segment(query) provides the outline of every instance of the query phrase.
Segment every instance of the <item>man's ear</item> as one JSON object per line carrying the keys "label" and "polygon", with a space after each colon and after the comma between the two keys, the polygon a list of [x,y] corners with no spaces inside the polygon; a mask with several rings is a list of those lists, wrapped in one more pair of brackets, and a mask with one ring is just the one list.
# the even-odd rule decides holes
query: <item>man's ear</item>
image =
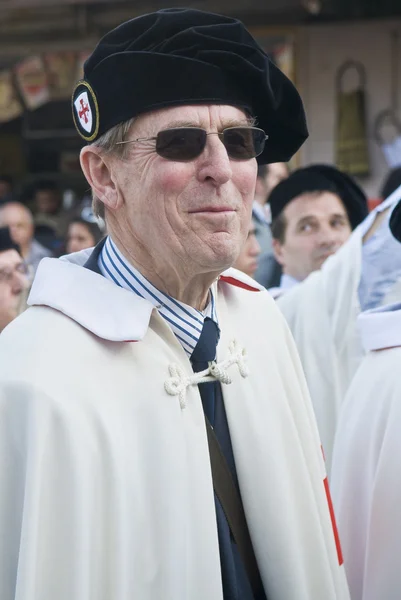
{"label": "man's ear", "polygon": [[122,203],[122,199],[112,175],[112,161],[110,156],[104,155],[100,149],[95,146],[88,146],[82,148],[80,155],[80,161],[83,172],[94,193],[100,201],[104,203],[105,207],[112,211],[118,209]]}
{"label": "man's ear", "polygon": [[277,262],[283,267],[284,265],[283,249],[283,245],[281,243],[278,239],[273,238],[272,243],[273,252]]}

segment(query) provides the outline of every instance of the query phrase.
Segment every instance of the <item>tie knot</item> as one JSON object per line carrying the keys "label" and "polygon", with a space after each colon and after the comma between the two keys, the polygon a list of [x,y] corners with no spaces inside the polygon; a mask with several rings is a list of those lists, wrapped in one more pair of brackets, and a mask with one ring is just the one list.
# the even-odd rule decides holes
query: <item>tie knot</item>
{"label": "tie knot", "polygon": [[216,359],[216,350],[219,337],[219,329],[216,323],[208,317],[206,316],[200,338],[191,356],[191,360],[195,368],[195,363],[202,363],[202,369],[207,367],[207,363]]}

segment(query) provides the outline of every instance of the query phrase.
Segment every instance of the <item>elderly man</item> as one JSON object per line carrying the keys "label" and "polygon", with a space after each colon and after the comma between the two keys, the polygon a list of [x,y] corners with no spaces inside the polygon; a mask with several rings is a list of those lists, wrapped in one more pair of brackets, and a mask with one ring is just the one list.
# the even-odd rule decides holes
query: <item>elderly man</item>
{"label": "elderly man", "polygon": [[0,228],[0,332],[14,319],[19,315],[24,303],[24,293],[28,287],[27,269],[19,252],[19,248],[11,238],[9,228]]}
{"label": "elderly man", "polygon": [[93,191],[96,211],[104,214],[110,236],[91,253],[65,260],[46,259],[40,266],[30,298],[31,308],[4,333],[0,345],[0,596],[2,600],[141,599],[212,600],[340,600],[349,598],[314,417],[296,352],[285,324],[268,293],[247,276],[229,268],[237,258],[249,229],[258,161],[287,161],[307,136],[301,100],[292,85],[271,62],[238,20],[193,10],[168,9],[131,20],[106,35],[85,64],[84,76],[73,92],[74,124],[88,144],[81,152],[81,165]]}
{"label": "elderly man", "polygon": [[34,238],[34,224],[32,215],[28,208],[22,204],[17,202],[9,202],[0,208],[0,225],[6,226],[10,228],[12,238],[19,247],[25,263],[31,270],[31,277],[35,274],[41,260],[45,257],[49,257],[53,254]]}
{"label": "elderly man", "polygon": [[277,185],[270,195],[270,203],[272,218],[273,247],[275,256],[283,271],[279,287],[270,291],[275,298],[305,279],[314,271],[320,269],[324,261],[346,242],[352,231],[368,214],[366,196],[356,183],[347,175],[328,165],[314,165],[293,172],[290,177]]}

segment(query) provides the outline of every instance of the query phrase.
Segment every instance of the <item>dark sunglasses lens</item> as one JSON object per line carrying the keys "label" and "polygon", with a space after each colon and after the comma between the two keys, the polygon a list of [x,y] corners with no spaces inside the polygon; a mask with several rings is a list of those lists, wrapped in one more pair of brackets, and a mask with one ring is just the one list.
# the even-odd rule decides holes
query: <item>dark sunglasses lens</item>
{"label": "dark sunglasses lens", "polygon": [[188,161],[192,160],[200,155],[205,147],[206,141],[206,131],[199,128],[184,128],[177,128],[160,131],[157,136],[156,143],[156,150],[159,155],[169,160],[176,161]]}
{"label": "dark sunglasses lens", "polygon": [[246,127],[235,127],[226,129],[223,133],[224,137],[224,143],[229,157],[239,160],[245,160],[254,158],[261,154],[264,149],[266,136],[264,131],[258,128]]}

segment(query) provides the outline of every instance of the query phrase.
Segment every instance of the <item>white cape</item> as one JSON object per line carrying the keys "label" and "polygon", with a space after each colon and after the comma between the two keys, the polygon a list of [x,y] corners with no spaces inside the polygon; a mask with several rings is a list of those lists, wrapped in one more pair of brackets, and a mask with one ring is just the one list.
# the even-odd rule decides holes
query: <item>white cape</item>
{"label": "white cape", "polygon": [[[54,259],[43,259],[30,296],[31,307],[0,335],[0,600],[223,600],[212,480],[203,409],[190,361],[170,327],[149,302],[76,264]],[[256,290],[254,281],[231,269],[215,283],[216,306],[221,332],[217,353],[219,363],[238,354],[238,364],[229,365],[222,387],[244,509],[268,600],[345,600],[349,598],[316,424],[298,356],[285,321],[266,291]],[[249,376],[244,368],[245,354],[235,349],[246,348]]]}
{"label": "white cape", "polygon": [[331,486],[343,546],[345,563],[352,600],[399,600],[401,596],[401,440],[400,436],[401,426],[401,304],[360,314],[359,322],[365,350],[369,352],[363,361],[349,389],[340,414],[334,447]]}
{"label": "white cape", "polygon": [[358,294],[361,272],[362,242],[365,234],[371,226],[377,213],[395,204],[400,196],[401,189],[390,196],[387,201],[375,209],[353,233],[347,243],[334,255],[325,262],[320,270],[313,273],[303,282],[288,291],[277,299],[277,303],[286,318],[294,337],[305,373],[313,404],[326,459],[327,470],[330,475],[333,444],[340,409],[346,392],[364,354],[356,324],[360,309]]}

